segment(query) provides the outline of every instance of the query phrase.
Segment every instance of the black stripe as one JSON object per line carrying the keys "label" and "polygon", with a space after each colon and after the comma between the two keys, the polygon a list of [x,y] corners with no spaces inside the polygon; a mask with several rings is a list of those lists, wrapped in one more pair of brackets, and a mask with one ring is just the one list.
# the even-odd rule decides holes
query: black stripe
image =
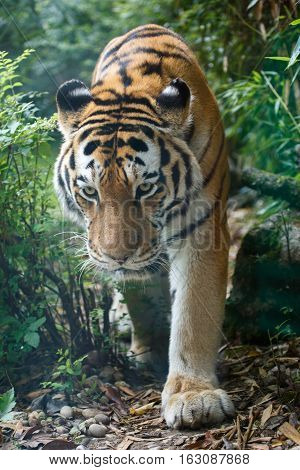
{"label": "black stripe", "polygon": [[157,112],[153,105],[151,103],[147,98],[143,97],[138,98],[131,95],[132,94],[126,94],[128,95],[123,95],[118,99],[105,99],[97,98],[94,100],[96,105],[103,106],[114,106],[114,105],[118,106],[126,104],[131,105],[143,105],[147,107],[152,110],[154,114],[157,114]]}
{"label": "black stripe", "polygon": [[138,68],[144,76],[147,75],[158,74],[161,78],[162,74],[162,65],[161,61],[154,63],[156,62],[150,62],[146,60],[141,64],[138,67]]}
{"label": "black stripe", "polygon": [[186,171],[185,180],[186,188],[188,191],[192,185],[192,177],[190,160],[190,156],[185,152],[177,145],[172,142],[172,144],[175,150],[179,153],[182,158],[183,159]]}
{"label": "black stripe", "polygon": [[73,170],[75,170],[75,156],[73,151],[70,156],[69,165],[70,163],[70,168]]}
{"label": "black stripe", "polygon": [[159,146],[160,148],[161,164],[162,167],[167,165],[170,161],[170,153],[168,149],[166,149],[164,140],[163,139],[159,137],[158,140]]}
{"label": "black stripe", "polygon": [[132,138],[131,136],[127,142],[127,146],[128,145],[133,149],[138,152],[146,152],[148,151],[148,147],[146,143],[142,140],[132,136]]}
{"label": "black stripe", "polygon": [[72,194],[70,184],[70,177],[69,172],[67,166],[65,166],[65,170],[64,171],[65,175],[65,179],[69,190],[70,194]]}
{"label": "black stripe", "polygon": [[88,142],[84,149],[84,154],[88,156],[92,154],[98,147],[100,143],[98,139],[97,141],[92,141]]}
{"label": "black stripe", "polygon": [[172,179],[174,186],[174,196],[176,197],[178,192],[180,179],[180,173],[179,168],[178,161],[173,165],[172,170]]}
{"label": "black stripe", "polygon": [[134,161],[135,163],[140,165],[145,166],[145,164],[143,160],[137,156],[138,157],[135,157]]}
{"label": "black stripe", "polygon": [[123,84],[125,88],[131,85],[132,83],[132,78],[128,75],[127,70],[127,66],[129,63],[128,59],[127,61],[120,61],[119,64],[119,71],[121,78]]}
{"label": "black stripe", "polygon": [[149,33],[145,33],[145,29],[139,30],[135,30],[132,32],[120,42],[105,53],[102,59],[103,62],[112,55],[119,51],[120,48],[124,45],[136,39],[140,39],[153,37],[164,36],[162,35],[175,37],[178,39],[180,39],[178,35],[168,30],[164,31],[156,27],[157,31],[155,32]]}
{"label": "black stripe", "polygon": [[95,163],[95,162],[96,161],[92,160],[87,164],[86,169],[90,169],[88,168],[93,169],[94,169]]}
{"label": "black stripe", "polygon": [[155,178],[154,177],[158,176],[158,174],[155,170],[154,172],[149,173],[145,173],[143,176],[145,177],[145,179]]}
{"label": "black stripe", "polygon": [[148,54],[152,54],[161,59],[162,58],[169,59],[169,58],[173,59],[177,59],[181,60],[190,64],[191,62],[187,55],[173,52],[168,52],[150,47],[136,47],[129,52],[121,54],[119,57],[114,57],[106,64],[101,68],[101,72],[103,72],[109,68],[112,64],[130,57],[131,56],[136,55],[142,53]]}
{"label": "black stripe", "polygon": [[[78,129],[80,129],[85,126],[89,124],[89,125],[94,124],[98,124],[109,123],[109,122],[106,117],[102,119],[96,119],[86,120],[78,126]],[[80,140],[84,140],[83,133],[81,137],[80,136]],[[88,133],[94,129],[84,131]]]}
{"label": "black stripe", "polygon": [[203,183],[203,187],[206,187],[210,181],[213,176],[213,175],[218,164],[220,158],[223,152],[225,137],[223,131],[222,136],[222,140],[219,149],[218,154],[214,162],[214,164],[207,176],[205,178]]}
{"label": "black stripe", "polygon": [[167,245],[171,245],[174,241],[184,239],[188,237],[195,229],[203,224],[209,219],[219,203],[220,203],[220,199],[223,191],[223,187],[224,181],[227,175],[227,170],[226,170],[222,178],[219,191],[216,199],[213,205],[209,208],[204,216],[190,224],[179,232],[171,237],[166,241]]}

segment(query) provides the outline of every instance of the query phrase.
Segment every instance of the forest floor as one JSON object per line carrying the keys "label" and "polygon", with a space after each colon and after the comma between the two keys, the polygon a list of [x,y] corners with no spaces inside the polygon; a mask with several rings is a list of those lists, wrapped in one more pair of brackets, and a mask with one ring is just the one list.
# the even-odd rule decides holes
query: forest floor
{"label": "forest floor", "polygon": [[[70,396],[37,387],[44,372],[39,370],[37,376],[21,378],[17,386],[17,410],[10,422],[0,422],[0,448],[5,449],[184,449],[300,449],[300,378],[299,374],[300,352],[300,337],[288,341],[270,340],[269,346],[243,345],[227,343],[219,351],[218,373],[221,386],[229,393],[236,407],[236,417],[220,425],[211,427],[204,426],[196,431],[168,429],[160,413],[160,395],[163,384],[157,381],[150,375],[138,373],[134,379],[132,375],[127,377],[124,370],[109,366],[99,369],[93,369],[93,375],[86,378],[77,391]],[[253,223],[249,209],[233,208],[230,212],[229,221],[232,243],[230,254],[230,280],[232,275],[235,257],[242,237]]]}
{"label": "forest floor", "polygon": [[[90,395],[84,391],[66,399],[62,394],[53,394],[46,390],[36,390],[27,394],[27,399],[35,397],[30,407],[15,414],[14,420],[6,423],[0,423],[2,449],[110,449],[300,449],[299,419],[300,415],[300,388],[299,373],[300,339],[273,344],[268,347],[226,345],[222,348],[218,370],[221,384],[228,392],[236,407],[236,417],[218,426],[208,427],[204,426],[196,431],[168,429],[160,414],[160,395],[162,384],[155,382],[146,386],[134,387],[121,380],[104,383],[97,375],[86,379],[86,385],[92,386],[94,394]],[[116,368],[111,370],[115,376],[121,373]],[[98,390],[100,398],[95,398]],[[98,433],[99,437],[93,437]]]}

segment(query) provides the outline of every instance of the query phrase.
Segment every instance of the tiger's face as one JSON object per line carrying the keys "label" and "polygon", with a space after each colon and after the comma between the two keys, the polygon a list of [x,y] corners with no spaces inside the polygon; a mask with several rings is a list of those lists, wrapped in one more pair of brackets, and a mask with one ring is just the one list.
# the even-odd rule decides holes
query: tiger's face
{"label": "tiger's face", "polygon": [[[60,127],[65,136],[66,140],[56,165],[55,184],[58,195],[67,213],[85,226],[87,233],[87,251],[92,261],[102,270],[123,278],[140,278],[142,274],[150,274],[160,266],[169,241],[178,229],[178,212],[183,211],[183,205],[187,203],[190,192],[201,186],[201,174],[199,166],[184,139],[176,137],[159,112],[151,113],[143,107],[138,107],[139,117],[132,118],[132,112],[117,113],[112,104],[114,98],[107,99],[107,90],[101,98],[94,98],[89,91],[81,82],[73,81],[65,83],[59,90],[57,97]],[[180,86],[186,92],[186,85],[178,81],[179,85],[167,90],[172,99],[180,95]],[[151,125],[141,119],[146,113]],[[106,102],[110,102],[110,112],[106,107]],[[188,104],[183,102],[181,113]],[[119,103],[116,109],[120,110]]]}

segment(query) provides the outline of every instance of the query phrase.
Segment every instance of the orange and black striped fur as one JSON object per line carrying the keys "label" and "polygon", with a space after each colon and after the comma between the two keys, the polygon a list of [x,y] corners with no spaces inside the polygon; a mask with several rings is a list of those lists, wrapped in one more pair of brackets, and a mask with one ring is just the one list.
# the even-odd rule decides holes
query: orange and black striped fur
{"label": "orange and black striped fur", "polygon": [[87,231],[87,251],[96,268],[122,278],[139,278],[144,274],[149,274],[161,266],[170,266],[170,285],[172,301],[172,320],[169,357],[170,362],[169,375],[162,396],[163,413],[169,426],[195,428],[204,423],[220,421],[233,414],[233,406],[226,392],[216,387],[215,362],[221,333],[227,277],[228,237],[225,209],[229,185],[227,156],[223,128],[217,104],[193,53],[180,37],[172,31],[156,25],[145,25],[111,41],[101,54],[93,74],[92,85],[89,90],[81,81],[72,80],[62,85],[57,94],[59,125],[65,139],[55,169],[55,187],[66,213],[84,225]]}

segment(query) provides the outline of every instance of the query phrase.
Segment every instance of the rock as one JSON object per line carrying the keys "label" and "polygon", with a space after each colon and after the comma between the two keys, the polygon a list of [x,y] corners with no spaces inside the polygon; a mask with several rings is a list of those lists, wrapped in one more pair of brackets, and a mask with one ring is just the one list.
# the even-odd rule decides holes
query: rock
{"label": "rock", "polygon": [[89,437],[84,437],[82,440],[81,444],[85,446],[86,447],[87,447],[91,440]]}
{"label": "rock", "polygon": [[79,432],[84,432],[85,434],[86,430],[86,427],[85,422],[83,422],[79,424],[78,429],[81,431]]}
{"label": "rock", "polygon": [[103,395],[99,400],[100,404],[105,405],[106,405],[110,402],[109,401],[107,397]]}
{"label": "rock", "polygon": [[83,409],[82,412],[82,416],[87,419],[95,417],[99,412],[99,410],[90,408],[86,408],[88,409]]}
{"label": "rock", "polygon": [[225,322],[224,326],[227,337],[234,340],[238,337],[242,341],[255,344],[264,343],[269,344],[269,338],[278,333],[278,326],[281,326],[280,333],[300,335],[299,307],[300,303],[300,233],[299,216],[290,213],[284,217],[280,214],[272,216],[256,225],[245,235],[237,255],[233,280],[233,286],[226,307]]}
{"label": "rock", "polygon": [[28,419],[22,419],[21,421],[22,425],[26,427],[29,426],[29,422]]}
{"label": "rock", "polygon": [[92,424],[96,424],[96,422],[95,418],[90,418],[84,421],[86,426],[88,427]]}
{"label": "rock", "polygon": [[60,426],[56,428],[56,432],[61,435],[62,434],[64,434],[68,432],[67,428],[63,427],[64,426]]}
{"label": "rock", "polygon": [[63,406],[60,410],[60,414],[63,418],[68,419],[72,419],[73,417],[73,409],[69,406]]}
{"label": "rock", "polygon": [[34,426],[38,424],[39,422],[39,413],[36,411],[32,411],[34,412],[29,413],[28,418],[29,426]]}
{"label": "rock", "polygon": [[114,372],[114,380],[117,381],[122,381],[124,379],[124,375],[118,370]]}
{"label": "rock", "polygon": [[44,412],[42,411],[40,411],[39,414],[39,419],[41,420],[45,420],[46,418],[46,416]]}
{"label": "rock", "polygon": [[44,409],[46,408],[46,406],[48,394],[44,394],[32,400],[30,407],[33,411]]}
{"label": "rock", "polygon": [[46,405],[46,413],[51,416],[59,412],[64,406],[68,406],[68,403],[64,395],[60,394],[57,394],[52,397],[47,398]]}
{"label": "rock", "polygon": [[101,357],[99,351],[95,350],[93,350],[89,352],[87,356],[87,360],[88,364],[94,367],[100,367],[101,363]]}
{"label": "rock", "polygon": [[105,366],[101,371],[101,373],[100,374],[104,381],[111,382],[114,378],[114,373],[115,373],[114,369],[110,366]]}
{"label": "rock", "polygon": [[105,436],[107,430],[105,426],[98,424],[93,424],[89,427],[88,432],[88,434],[93,437],[100,438]]}
{"label": "rock", "polygon": [[75,450],[86,450],[86,447],[85,446],[81,444],[82,445],[78,445]]}
{"label": "rock", "polygon": [[45,426],[49,423],[46,422],[48,421],[44,419],[40,421],[41,426]]}
{"label": "rock", "polygon": [[94,420],[95,418],[95,420],[98,424],[102,424],[106,425],[110,423],[110,418],[106,415],[103,413],[99,413],[95,416]]}
{"label": "rock", "polygon": [[97,375],[93,375],[91,376],[86,378],[85,381],[85,385],[89,387],[92,387],[97,386],[103,384]]}
{"label": "rock", "polygon": [[67,420],[64,418],[60,416],[56,418],[55,418],[53,422],[55,426],[56,425],[63,425],[67,424]]}
{"label": "rock", "polygon": [[79,435],[81,431],[80,430],[78,427],[79,426],[74,426],[70,429],[69,433],[71,436],[75,436]]}

